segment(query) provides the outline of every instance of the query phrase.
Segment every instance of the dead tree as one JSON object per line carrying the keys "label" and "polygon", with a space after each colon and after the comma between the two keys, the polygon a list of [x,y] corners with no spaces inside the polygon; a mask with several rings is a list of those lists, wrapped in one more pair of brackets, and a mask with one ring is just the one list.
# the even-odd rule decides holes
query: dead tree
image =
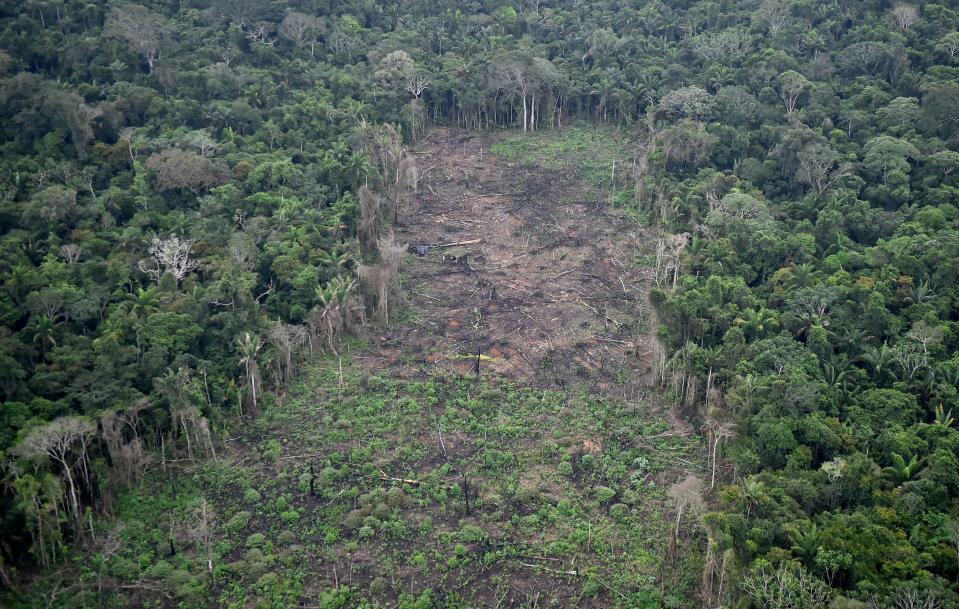
{"label": "dead tree", "polygon": [[174,27],[171,22],[161,15],[144,6],[133,4],[127,4],[112,9],[105,26],[106,35],[120,39],[126,42],[131,51],[135,52],[142,56],[146,63],[151,75],[160,56],[161,47],[165,39],[174,32]]}
{"label": "dead tree", "polygon": [[77,263],[82,254],[82,248],[75,244],[64,244],[59,249],[59,255],[71,266]]}
{"label": "dead tree", "polygon": [[90,479],[88,461],[88,447],[96,432],[96,426],[94,422],[84,417],[68,416],[59,418],[47,424],[32,430],[14,450],[20,455],[28,459],[49,458],[58,465],[67,484],[67,507],[77,534],[82,533],[81,488],[77,476],[90,488]]}
{"label": "dead tree", "polygon": [[702,481],[690,473],[685,479],[672,485],[667,491],[667,495],[676,505],[676,517],[674,527],[670,534],[669,555],[674,556],[679,536],[683,516],[688,512],[701,511],[705,504],[702,494]]}
{"label": "dead tree", "polygon": [[372,308],[384,322],[388,323],[393,300],[400,296],[398,279],[400,267],[406,253],[406,246],[396,244],[391,234],[378,243],[379,262],[372,266],[361,265],[358,269],[358,274],[363,281],[366,289],[368,308]]}
{"label": "dead tree", "polygon": [[710,490],[714,488],[716,480],[717,464],[717,455],[719,446],[722,441],[735,435],[733,426],[729,423],[711,417],[706,420],[705,427],[708,433],[710,450],[710,456],[709,460],[711,467],[711,475]]}
{"label": "dead tree", "polygon": [[172,274],[177,284],[198,266],[198,262],[190,257],[192,247],[194,242],[189,239],[181,240],[177,235],[166,239],[154,238],[149,249],[151,258],[140,260],[136,267],[156,282],[166,273]]}
{"label": "dead tree", "polygon": [[144,400],[129,408],[123,409],[109,410],[101,413],[99,417],[100,425],[100,432],[108,453],[113,469],[125,484],[132,484],[150,460],[150,455],[144,448],[142,439],[140,435],[140,413],[149,407],[150,403]]}
{"label": "dead tree", "polygon": [[676,287],[680,273],[680,260],[681,254],[690,241],[689,233],[661,235],[657,243],[655,276],[657,284],[660,288]]}
{"label": "dead tree", "polygon": [[284,380],[288,382],[293,378],[294,372],[293,357],[297,348],[307,342],[308,336],[306,330],[300,326],[278,322],[273,328],[270,336],[272,340],[280,349],[282,357],[283,372],[282,375]]}
{"label": "dead tree", "polygon": [[410,196],[416,193],[419,176],[418,168],[415,160],[410,156],[405,156],[400,162],[397,173],[397,182],[395,190],[394,203],[394,223],[399,224],[400,220],[399,210],[401,202],[408,205]]}
{"label": "dead tree", "polygon": [[321,304],[311,311],[307,321],[309,329],[309,339],[313,349],[313,342],[320,351],[324,342],[328,345],[330,353],[337,355],[335,344],[341,334],[363,324],[365,320],[363,303],[353,294],[357,282],[338,275],[325,285],[316,287],[316,294]]}
{"label": "dead tree", "polygon": [[378,195],[365,186],[358,190],[358,197],[360,209],[360,219],[357,233],[361,245],[365,253],[369,254],[374,251],[386,227],[384,216],[386,212],[383,199]]}

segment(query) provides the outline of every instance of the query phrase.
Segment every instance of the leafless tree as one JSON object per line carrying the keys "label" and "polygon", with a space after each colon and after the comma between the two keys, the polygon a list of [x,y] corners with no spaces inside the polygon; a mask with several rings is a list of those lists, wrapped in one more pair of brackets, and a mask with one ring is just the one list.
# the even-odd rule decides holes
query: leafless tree
{"label": "leafless tree", "polygon": [[706,33],[695,36],[690,42],[690,48],[695,55],[710,63],[719,63],[723,65],[733,65],[742,60],[752,50],[752,40],[750,35],[744,30],[736,28],[731,28],[715,33]]}
{"label": "leafless tree", "polygon": [[716,479],[718,447],[723,440],[735,436],[734,424],[715,418],[711,417],[706,420],[705,426],[709,436],[711,472],[710,490],[714,488]]}
{"label": "leafless tree", "polygon": [[163,40],[174,31],[173,24],[163,16],[142,5],[134,4],[113,7],[105,27],[107,35],[122,39],[127,43],[131,50],[143,56],[151,74],[160,56],[160,52]]}
{"label": "leafless tree", "polygon": [[266,21],[247,24],[244,29],[245,34],[248,40],[260,43],[270,47],[274,46],[276,41],[272,36],[272,25]]}
{"label": "leafless tree", "polygon": [[358,229],[359,240],[367,254],[373,251],[385,228],[385,220],[384,215],[388,212],[388,208],[384,204],[384,199],[363,185],[358,192],[358,196],[360,207],[360,219]]}
{"label": "leafless tree", "polygon": [[298,347],[307,342],[307,331],[301,326],[277,322],[271,331],[270,337],[274,343],[280,348],[283,359],[283,368],[284,366],[283,378],[288,382],[293,378],[294,372],[293,357]]}
{"label": "leafless tree", "polygon": [[279,34],[292,42],[297,46],[309,45],[311,58],[315,56],[315,48],[317,37],[322,27],[323,22],[315,16],[295,11],[290,11],[279,26]]}
{"label": "leafless tree", "polygon": [[397,173],[397,181],[394,199],[394,222],[399,224],[399,210],[401,202],[408,203],[409,197],[416,193],[419,176],[418,169],[415,159],[411,156],[405,156],[400,162]]}
{"label": "leafless tree", "polygon": [[149,249],[151,258],[138,261],[137,269],[158,282],[165,273],[172,274],[177,284],[198,266],[197,261],[190,257],[192,247],[194,242],[189,239],[182,240],[176,236],[172,236],[166,239],[154,238]]}
{"label": "leafless tree", "polygon": [[784,103],[786,108],[787,115],[792,114],[796,107],[798,99],[805,91],[811,87],[812,83],[802,75],[790,69],[779,76],[780,89],[779,87],[780,96]]}
{"label": "leafless tree", "polygon": [[328,39],[327,43],[331,52],[335,55],[340,56],[345,55],[348,57],[348,61],[352,61],[352,53],[359,44],[358,38],[349,33],[337,30],[332,32]]}
{"label": "leafless tree", "polygon": [[791,8],[788,2],[784,0],[763,0],[757,13],[758,18],[765,24],[770,35],[775,36],[781,31],[793,23],[794,19],[791,15]]}
{"label": "leafless tree", "polygon": [[703,487],[702,481],[690,473],[685,479],[672,485],[667,491],[667,496],[675,503],[676,517],[671,537],[670,546],[673,550],[678,539],[683,516],[688,512],[698,512],[704,508],[705,502],[702,495]]}
{"label": "leafless tree", "polygon": [[758,607],[765,609],[793,609],[799,607],[806,609],[817,609],[828,606],[833,591],[817,577],[810,574],[804,569],[789,563],[783,563],[776,571],[770,572],[764,567],[740,579],[740,586]]}
{"label": "leafless tree", "polygon": [[209,47],[223,63],[228,67],[240,53],[240,51],[236,45],[230,42],[224,43],[218,40],[214,40],[209,46]]}
{"label": "leafless tree", "polygon": [[150,406],[149,402],[143,401],[127,409],[106,410],[99,415],[101,436],[107,449],[113,469],[120,475],[120,479],[128,484],[134,482],[143,471],[145,466],[150,462],[150,455],[144,448],[140,432],[140,414]]}
{"label": "leafless tree", "polygon": [[82,253],[82,248],[76,244],[64,244],[59,249],[59,254],[68,264],[73,265],[77,263]]}
{"label": "leafless tree", "polygon": [[251,237],[245,233],[241,232],[236,232],[231,236],[229,244],[229,251],[233,259],[240,268],[247,271],[252,271],[255,265],[259,250]]}
{"label": "leafless tree", "polygon": [[391,234],[379,240],[377,249],[379,257],[378,262],[372,266],[361,265],[358,269],[358,274],[364,283],[370,306],[384,322],[388,323],[393,304],[399,294],[399,287],[398,283],[400,266],[406,254],[406,247],[395,243]]}
{"label": "leafless tree", "polygon": [[919,21],[919,10],[915,5],[903,3],[899,3],[894,6],[892,10],[892,15],[901,29],[906,30]]}
{"label": "leafless tree", "polygon": [[881,599],[874,597],[869,600],[868,605],[869,609],[941,609],[943,605],[939,596],[935,593],[931,591],[927,591],[921,592],[915,589],[910,589],[897,592],[891,596],[885,599]]}
{"label": "leafless tree", "polygon": [[657,249],[655,275],[658,287],[676,287],[680,273],[680,260],[682,252],[690,242],[690,237],[689,233],[675,234],[663,233],[657,241]]}
{"label": "leafless tree", "polygon": [[852,173],[852,165],[848,163],[842,163],[837,166],[840,156],[825,143],[812,143],[797,154],[799,165],[796,175],[797,182],[813,187],[820,197],[831,188],[840,180]]}
{"label": "leafless tree", "polygon": [[422,71],[418,71],[407,76],[406,90],[417,100],[432,83],[432,77],[427,73]]}
{"label": "leafless tree", "polygon": [[206,554],[207,571],[211,582],[214,577],[213,550],[213,534],[216,529],[216,522],[215,515],[212,508],[206,498],[203,498],[199,506],[194,510],[193,517],[196,523],[195,527],[188,531],[187,535],[197,542],[203,544]]}
{"label": "leafless tree", "polygon": [[906,378],[911,379],[915,378],[919,371],[929,367],[931,358],[930,348],[942,342],[943,332],[941,328],[931,326],[923,321],[915,323],[906,336],[906,340],[900,340],[893,348],[894,359],[902,370]]}
{"label": "leafless tree", "polygon": [[[154,172],[157,187],[161,190],[182,189],[193,191],[206,189],[218,183],[222,177],[222,171],[211,160],[193,152],[173,147],[151,155],[146,162],[147,167]],[[203,143],[203,149],[208,153],[212,151],[211,142],[208,140]]]}
{"label": "leafless tree", "polygon": [[84,417],[67,416],[33,429],[14,450],[20,455],[26,458],[49,458],[58,464],[67,483],[68,509],[73,521],[75,531],[79,534],[82,530],[82,512],[80,504],[80,488],[77,478],[78,474],[89,484],[89,476],[87,448],[96,431],[96,424]]}

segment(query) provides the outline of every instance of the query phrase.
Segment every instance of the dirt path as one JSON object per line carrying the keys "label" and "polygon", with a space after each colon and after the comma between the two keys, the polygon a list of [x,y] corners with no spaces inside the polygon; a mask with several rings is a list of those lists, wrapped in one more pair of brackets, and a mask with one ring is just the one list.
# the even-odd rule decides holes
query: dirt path
{"label": "dirt path", "polygon": [[[414,152],[421,174],[418,193],[401,208],[394,232],[397,243],[431,246],[427,254],[416,258],[407,277],[412,319],[382,332],[372,367],[406,377],[441,369],[460,375],[474,374],[478,352],[481,374],[499,374],[512,380],[547,386],[581,384],[630,400],[646,386],[653,359],[653,343],[649,335],[647,294],[650,275],[634,263],[637,245],[649,241],[639,225],[603,203],[578,178],[560,172],[513,163],[488,153],[493,140],[488,136],[438,129]],[[450,248],[434,246],[462,242],[476,242]]]}

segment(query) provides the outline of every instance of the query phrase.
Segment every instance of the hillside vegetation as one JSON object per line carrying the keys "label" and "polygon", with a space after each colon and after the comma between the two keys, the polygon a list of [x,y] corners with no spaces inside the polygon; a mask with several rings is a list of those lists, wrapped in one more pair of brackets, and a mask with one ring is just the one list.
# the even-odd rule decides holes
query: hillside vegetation
{"label": "hillside vegetation", "polygon": [[[5,607],[166,606],[673,606],[950,608],[959,606],[959,187],[959,8],[953,2],[582,2],[573,0],[385,2],[292,0],[0,1],[0,583]],[[451,245],[413,257],[405,244]]]}

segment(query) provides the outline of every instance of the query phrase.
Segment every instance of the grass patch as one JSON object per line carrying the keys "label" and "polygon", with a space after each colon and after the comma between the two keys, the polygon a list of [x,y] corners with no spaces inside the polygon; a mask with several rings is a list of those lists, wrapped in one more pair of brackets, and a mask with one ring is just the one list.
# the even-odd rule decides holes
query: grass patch
{"label": "grass patch", "polygon": [[526,165],[539,165],[552,170],[565,171],[605,191],[621,204],[631,197],[632,187],[629,173],[633,159],[625,134],[620,130],[609,127],[599,127],[584,123],[577,123],[561,130],[545,130],[504,137],[490,148],[493,153]]}

